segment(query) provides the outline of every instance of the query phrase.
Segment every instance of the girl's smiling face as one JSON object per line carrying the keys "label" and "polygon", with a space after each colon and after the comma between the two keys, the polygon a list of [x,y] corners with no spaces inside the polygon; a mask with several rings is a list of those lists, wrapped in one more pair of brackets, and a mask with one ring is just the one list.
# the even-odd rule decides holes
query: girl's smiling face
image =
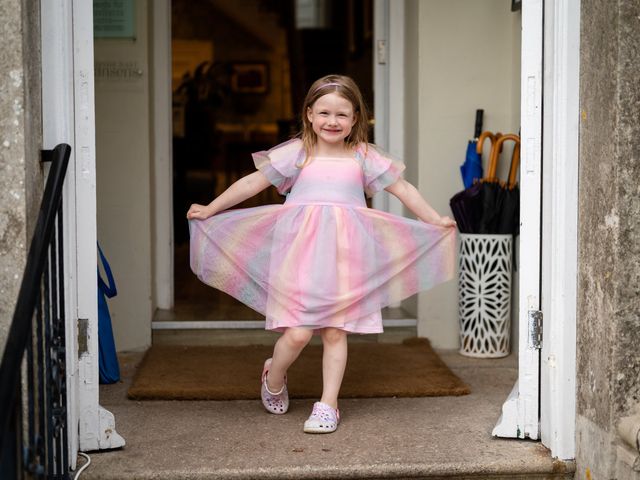
{"label": "girl's smiling face", "polygon": [[307,116],[317,137],[318,143],[333,147],[343,143],[350,133],[352,128],[356,121],[353,107],[350,101],[334,92],[321,96],[311,107],[307,109]]}

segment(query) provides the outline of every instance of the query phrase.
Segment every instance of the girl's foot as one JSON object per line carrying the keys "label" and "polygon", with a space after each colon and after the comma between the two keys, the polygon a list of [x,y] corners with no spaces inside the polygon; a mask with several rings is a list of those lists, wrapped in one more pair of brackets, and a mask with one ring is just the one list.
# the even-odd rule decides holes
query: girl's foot
{"label": "girl's foot", "polygon": [[311,415],[304,423],[304,432],[309,433],[330,433],[336,430],[340,420],[339,410],[333,408],[329,405],[322,402],[315,402]]}
{"label": "girl's foot", "polygon": [[283,387],[277,392],[271,392],[268,387],[267,378],[272,359],[270,358],[265,361],[261,378],[261,397],[263,405],[268,412],[275,414],[283,414],[287,412],[289,405],[289,399],[285,376]]}

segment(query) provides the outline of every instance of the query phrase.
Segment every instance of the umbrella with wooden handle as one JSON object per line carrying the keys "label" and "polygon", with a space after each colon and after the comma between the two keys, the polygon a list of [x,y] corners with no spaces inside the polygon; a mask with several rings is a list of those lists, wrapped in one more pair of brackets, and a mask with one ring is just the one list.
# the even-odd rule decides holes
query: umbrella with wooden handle
{"label": "umbrella with wooden handle", "polygon": [[499,139],[502,135],[502,133],[498,132],[494,134],[490,131],[483,131],[478,138],[476,146],[477,154],[482,155],[484,147],[484,143],[486,139],[490,139],[492,149],[497,139]]}
{"label": "umbrella with wooden handle", "polygon": [[[461,233],[480,233],[479,228],[482,217],[482,191],[485,187],[480,181],[476,181],[473,185],[455,194],[450,200],[450,207]],[[492,145],[492,151],[497,139],[501,137],[500,133],[494,134],[488,130],[479,135],[476,148],[479,155],[482,151],[484,143],[488,138]]]}
{"label": "umbrella with wooden handle", "polygon": [[[519,210],[519,195],[515,183],[515,176],[519,162],[520,136],[513,134],[507,134],[498,138],[492,147],[491,156],[486,176],[482,181],[483,185],[482,192],[482,215],[479,227],[479,233],[490,234],[513,234],[518,222],[517,217]],[[504,142],[509,140],[516,142],[512,159],[512,166],[509,181],[501,181],[497,176],[498,161]],[[513,189],[509,189],[509,185],[513,185]]]}
{"label": "umbrella with wooden handle", "polygon": [[519,211],[520,195],[518,183],[517,181],[520,161],[520,138],[516,136],[512,157],[508,180],[504,188],[504,195],[498,228],[499,233],[519,235]]}

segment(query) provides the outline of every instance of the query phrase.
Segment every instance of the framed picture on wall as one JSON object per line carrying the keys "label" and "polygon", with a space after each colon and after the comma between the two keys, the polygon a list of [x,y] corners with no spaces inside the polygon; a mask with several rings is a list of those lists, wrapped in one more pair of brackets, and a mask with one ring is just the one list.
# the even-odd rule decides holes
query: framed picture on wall
{"label": "framed picture on wall", "polygon": [[233,93],[254,94],[266,94],[269,89],[269,73],[268,64],[264,62],[257,62],[255,63],[234,63],[231,67],[231,89]]}

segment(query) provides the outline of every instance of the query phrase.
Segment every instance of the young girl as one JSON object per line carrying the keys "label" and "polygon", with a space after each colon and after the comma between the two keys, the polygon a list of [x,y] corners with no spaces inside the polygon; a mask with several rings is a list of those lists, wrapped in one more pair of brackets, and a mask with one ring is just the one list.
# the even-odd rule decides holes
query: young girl
{"label": "young girl", "polygon": [[[451,278],[454,272],[455,222],[448,217],[441,217],[430,207],[413,186],[400,177],[405,166],[367,141],[368,117],[360,91],[350,77],[330,75],[316,81],[307,93],[302,112],[303,127],[300,137],[253,155],[257,171],[239,180],[208,205],[193,204],[186,215],[190,221],[192,269],[202,281],[235,297],[266,316],[266,329],[282,332],[274,348],[273,356],[265,362],[261,379],[261,396],[264,407],[273,414],[285,414],[289,405],[286,372],[316,332],[321,336],[323,344],[323,393],[304,425],[304,432],[327,433],[335,431],[339,422],[338,396],[347,360],[347,333],[382,333],[381,308]],[[416,221],[368,208],[364,198],[384,189],[395,196],[421,220]],[[262,191],[272,184],[287,197],[284,205],[272,205],[221,212]]]}

